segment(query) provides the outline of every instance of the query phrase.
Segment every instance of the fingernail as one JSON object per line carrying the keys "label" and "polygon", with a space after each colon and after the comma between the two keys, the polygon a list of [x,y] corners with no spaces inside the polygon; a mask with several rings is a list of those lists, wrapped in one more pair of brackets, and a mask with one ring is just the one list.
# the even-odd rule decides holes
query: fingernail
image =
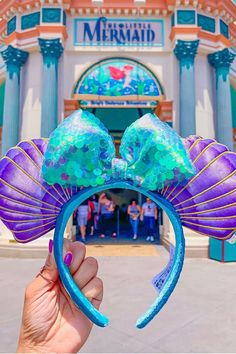
{"label": "fingernail", "polygon": [[64,258],[64,263],[68,266],[70,266],[72,262],[72,258],[73,258],[72,252],[67,252]]}
{"label": "fingernail", "polygon": [[53,250],[53,241],[51,238],[49,241],[48,248],[49,254],[52,254]]}

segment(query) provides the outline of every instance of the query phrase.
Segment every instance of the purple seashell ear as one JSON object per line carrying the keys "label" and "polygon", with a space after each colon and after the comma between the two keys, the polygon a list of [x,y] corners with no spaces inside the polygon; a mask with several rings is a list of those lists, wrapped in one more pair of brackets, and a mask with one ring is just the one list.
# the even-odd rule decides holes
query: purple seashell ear
{"label": "purple seashell ear", "polygon": [[228,150],[226,146],[218,143],[213,139],[205,139],[195,136],[191,136],[184,141],[190,157],[197,170],[197,174],[188,181],[184,186],[174,185],[166,187],[162,192],[163,196],[172,203],[176,210],[179,214],[183,225],[199,233],[221,239],[225,239],[230,238],[235,231],[236,227],[236,154]]}
{"label": "purple seashell ear", "polygon": [[59,185],[49,186],[42,178],[41,173],[41,169],[45,151],[47,146],[47,141],[43,139],[36,139],[34,140],[21,142],[15,147],[9,150],[6,156],[3,157],[0,162],[0,217],[3,222],[12,232],[16,240],[23,243],[33,240],[43,235],[55,227],[56,219],[60,212],[62,207],[71,197],[73,193],[71,188],[63,188]]}
{"label": "purple seashell ear", "polygon": [[[176,211],[180,216],[183,225],[195,231],[208,236],[223,239],[230,238],[236,229],[236,154],[228,150],[226,146],[218,143],[212,139],[205,139],[196,136],[192,136],[183,141],[197,172],[185,185],[175,184],[164,187],[160,192],[174,207]],[[44,181],[41,174],[41,170],[45,151],[47,147],[47,139],[37,139],[29,141],[24,141],[8,151],[7,155],[0,160],[0,218],[12,232],[16,240],[23,243],[36,239],[56,227],[56,220],[64,204],[78,191],[76,187],[64,188],[57,184],[51,185]],[[62,178],[66,180],[68,175],[63,174]]]}

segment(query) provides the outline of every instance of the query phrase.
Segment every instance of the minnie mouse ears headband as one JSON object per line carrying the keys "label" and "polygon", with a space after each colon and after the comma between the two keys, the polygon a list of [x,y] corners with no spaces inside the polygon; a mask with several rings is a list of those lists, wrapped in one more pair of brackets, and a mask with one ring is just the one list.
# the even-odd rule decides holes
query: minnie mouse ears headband
{"label": "minnie mouse ears headband", "polygon": [[[51,134],[50,139],[36,139],[21,142],[9,151],[0,161],[0,218],[11,231],[18,242],[24,243],[35,239],[55,228],[54,239],[54,254],[62,282],[76,305],[95,323],[100,326],[106,326],[109,320],[93,307],[76,286],[70,273],[63,261],[62,252],[64,232],[68,219],[75,208],[83,201],[96,192],[112,188],[123,188],[138,191],[149,197],[167,213],[174,228],[176,240],[175,252],[171,266],[163,282],[159,295],[149,309],[137,322],[137,327],[142,328],[160,311],[173,291],[180,275],[184,258],[184,239],[182,225],[202,234],[220,239],[228,239],[234,234],[236,227],[236,180],[235,176],[236,154],[214,140],[193,136],[183,140],[166,124],[162,122],[153,114],[148,114],[136,121],[125,131],[120,148],[121,159],[116,158],[114,143],[102,123],[90,113],[78,110],[69,117]],[[80,191],[80,186],[86,187]]]}

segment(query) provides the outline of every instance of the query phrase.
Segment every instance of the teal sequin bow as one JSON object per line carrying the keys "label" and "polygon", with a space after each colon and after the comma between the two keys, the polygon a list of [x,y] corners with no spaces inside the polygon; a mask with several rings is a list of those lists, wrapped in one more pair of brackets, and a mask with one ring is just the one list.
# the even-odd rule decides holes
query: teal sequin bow
{"label": "teal sequin bow", "polygon": [[151,190],[157,190],[174,183],[182,183],[189,179],[195,172],[194,168],[182,141],[178,134],[165,123],[161,122],[155,114],[147,114],[137,120],[126,129],[122,138],[119,152],[122,158],[115,158],[116,152],[114,142],[102,122],[89,112],[80,109],[64,120],[51,134],[46,151],[42,168],[43,178],[50,184],[59,184],[64,187],[73,186],[94,186],[101,185],[113,179],[132,180],[135,185]]}

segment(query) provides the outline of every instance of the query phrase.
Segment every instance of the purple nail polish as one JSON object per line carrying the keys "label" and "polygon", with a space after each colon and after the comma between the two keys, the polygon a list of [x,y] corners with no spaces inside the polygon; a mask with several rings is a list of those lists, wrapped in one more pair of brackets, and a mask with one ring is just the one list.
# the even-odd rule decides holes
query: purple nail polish
{"label": "purple nail polish", "polygon": [[72,252],[67,252],[64,258],[64,263],[68,266],[70,266],[72,262],[72,258],[73,258]]}
{"label": "purple nail polish", "polygon": [[51,239],[50,238],[48,246],[49,254],[52,254],[53,250],[53,240]]}

